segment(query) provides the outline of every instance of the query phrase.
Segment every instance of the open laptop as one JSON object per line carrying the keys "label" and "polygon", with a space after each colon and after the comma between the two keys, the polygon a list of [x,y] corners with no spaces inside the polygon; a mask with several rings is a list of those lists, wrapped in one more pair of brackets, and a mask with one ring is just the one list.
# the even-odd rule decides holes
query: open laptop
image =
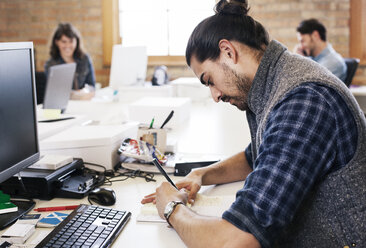
{"label": "open laptop", "polygon": [[76,69],[76,63],[68,63],[66,64],[54,65],[49,68],[49,73],[47,77],[47,82],[46,87],[43,104],[43,109],[61,109],[61,112],[64,112],[67,106],[71,91],[75,73]]}

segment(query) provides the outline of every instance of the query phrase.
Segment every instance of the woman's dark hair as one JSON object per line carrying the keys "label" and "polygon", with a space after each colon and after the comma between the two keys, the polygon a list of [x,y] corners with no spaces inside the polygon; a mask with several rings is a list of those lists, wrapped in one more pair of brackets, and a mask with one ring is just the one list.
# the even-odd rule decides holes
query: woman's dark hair
{"label": "woman's dark hair", "polygon": [[263,45],[267,46],[269,42],[269,37],[267,32],[262,25],[247,14],[249,10],[247,0],[220,0],[215,7],[215,15],[207,18],[200,23],[193,31],[189,39],[186,50],[186,63],[190,66],[191,57],[194,55],[200,63],[208,59],[214,60],[218,58],[220,54],[219,44],[220,40],[225,39],[240,42],[248,46],[261,52],[265,51]]}
{"label": "woman's dark hair", "polygon": [[61,57],[60,52],[58,47],[56,44],[56,40],[60,40],[63,35],[71,39],[75,38],[77,42],[77,44],[76,48],[74,52],[74,57],[78,58],[82,58],[85,54],[82,49],[81,44],[81,36],[79,32],[74,26],[69,23],[60,23],[55,31],[53,35],[51,47],[50,52],[50,54],[53,59],[57,59]]}
{"label": "woman's dark hair", "polygon": [[321,40],[326,41],[326,29],[324,25],[316,19],[312,18],[313,19],[308,19],[301,22],[297,28],[296,30],[301,34],[311,34],[315,31],[319,31],[318,32],[320,36]]}

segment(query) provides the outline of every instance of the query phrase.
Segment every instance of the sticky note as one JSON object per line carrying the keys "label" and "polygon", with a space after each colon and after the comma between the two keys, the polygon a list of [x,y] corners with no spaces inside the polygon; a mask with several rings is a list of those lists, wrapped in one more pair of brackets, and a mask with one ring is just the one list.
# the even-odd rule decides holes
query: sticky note
{"label": "sticky note", "polygon": [[61,114],[61,109],[43,109],[43,117],[46,119],[56,119],[60,118]]}

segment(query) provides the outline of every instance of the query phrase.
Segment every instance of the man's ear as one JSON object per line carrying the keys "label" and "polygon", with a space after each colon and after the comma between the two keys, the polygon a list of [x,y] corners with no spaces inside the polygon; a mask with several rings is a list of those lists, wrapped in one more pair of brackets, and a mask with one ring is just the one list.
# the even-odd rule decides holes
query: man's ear
{"label": "man's ear", "polygon": [[316,40],[320,40],[320,35],[318,31],[316,30],[314,30],[311,34],[312,38],[314,39],[315,37]]}
{"label": "man's ear", "polygon": [[220,55],[220,57],[223,56],[223,58],[232,60],[234,64],[236,64],[238,59],[238,54],[236,49],[234,45],[229,41],[225,39],[223,39],[219,41]]}

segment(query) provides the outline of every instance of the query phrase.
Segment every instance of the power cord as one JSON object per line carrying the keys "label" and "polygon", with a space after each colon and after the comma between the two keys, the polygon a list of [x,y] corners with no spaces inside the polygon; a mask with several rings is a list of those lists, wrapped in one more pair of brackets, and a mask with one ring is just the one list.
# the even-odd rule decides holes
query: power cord
{"label": "power cord", "polygon": [[22,189],[24,192],[25,193],[24,198],[28,200],[30,201],[28,202],[34,203],[34,200],[33,199],[27,190],[22,179],[20,172],[17,175],[18,179]]}
{"label": "power cord", "polygon": [[135,170],[125,169],[122,171],[107,170],[105,166],[99,164],[87,162],[84,162],[85,165],[89,165],[97,167],[102,169],[102,171],[98,171],[87,167],[84,167],[84,171],[96,177],[97,178],[99,178],[98,181],[93,187],[94,188],[101,187],[99,186],[106,185],[111,186],[113,182],[124,181],[130,178],[144,178],[146,182],[156,181],[154,178],[154,173],[150,173],[139,170]]}

